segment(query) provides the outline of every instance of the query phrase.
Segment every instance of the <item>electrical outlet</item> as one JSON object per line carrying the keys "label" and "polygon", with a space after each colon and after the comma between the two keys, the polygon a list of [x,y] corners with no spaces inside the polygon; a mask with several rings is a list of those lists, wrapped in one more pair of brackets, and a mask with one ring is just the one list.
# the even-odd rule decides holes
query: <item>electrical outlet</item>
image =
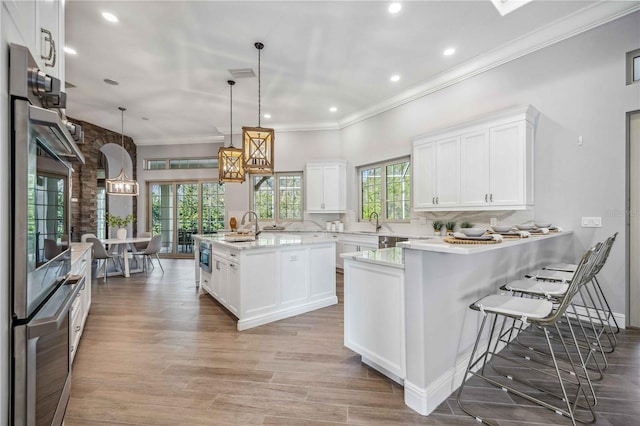
{"label": "electrical outlet", "polygon": [[492,226],[496,226],[497,224],[497,218],[490,218],[490,225]]}
{"label": "electrical outlet", "polygon": [[582,217],[581,220],[581,226],[584,227],[602,227],[602,222],[601,217]]}

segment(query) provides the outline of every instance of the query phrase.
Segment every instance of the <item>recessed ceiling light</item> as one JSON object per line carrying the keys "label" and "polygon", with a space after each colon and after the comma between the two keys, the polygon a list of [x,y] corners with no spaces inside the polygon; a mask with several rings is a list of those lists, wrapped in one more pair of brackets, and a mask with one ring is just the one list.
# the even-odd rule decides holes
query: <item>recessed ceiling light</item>
{"label": "recessed ceiling light", "polygon": [[102,12],[102,17],[106,20],[113,23],[117,23],[119,21],[117,17],[113,14],[108,12]]}
{"label": "recessed ceiling light", "polygon": [[398,13],[401,9],[402,7],[400,3],[394,2],[396,3],[391,3],[388,8],[389,13],[394,14]]}
{"label": "recessed ceiling light", "polygon": [[271,117],[271,115],[267,113],[266,113],[262,116],[266,119],[270,119]]}
{"label": "recessed ceiling light", "polygon": [[119,82],[116,81],[111,79],[105,78],[103,81],[107,84],[116,86],[119,85]]}
{"label": "recessed ceiling light", "polygon": [[445,56],[449,56],[454,54],[456,50],[454,49],[456,48],[446,48],[443,53]]}
{"label": "recessed ceiling light", "polygon": [[332,107],[329,108],[330,113],[331,112],[335,112],[337,111],[337,107],[332,106]]}
{"label": "recessed ceiling light", "polygon": [[65,46],[64,48],[64,52],[69,54],[72,55],[76,55],[77,53],[78,52],[74,49],[68,46]]}
{"label": "recessed ceiling light", "polygon": [[142,117],[141,119],[145,121],[149,121],[150,119],[147,117]]}
{"label": "recessed ceiling light", "polygon": [[390,81],[392,82],[396,82],[400,80],[400,75],[395,74],[397,75],[393,75],[390,77]]}

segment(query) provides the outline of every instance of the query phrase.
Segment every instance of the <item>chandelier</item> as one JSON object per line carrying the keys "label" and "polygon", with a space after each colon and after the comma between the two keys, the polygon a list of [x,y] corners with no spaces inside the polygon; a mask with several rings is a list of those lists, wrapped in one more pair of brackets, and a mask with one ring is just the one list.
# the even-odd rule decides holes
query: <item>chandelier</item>
{"label": "chandelier", "polygon": [[244,182],[245,178],[245,171],[243,161],[243,149],[233,147],[233,126],[232,124],[233,86],[236,82],[232,80],[228,80],[230,95],[230,147],[221,147],[218,152],[219,182]]}
{"label": "chandelier", "polygon": [[272,174],[274,170],[274,129],[264,128],[261,127],[261,55],[261,51],[264,47],[263,43],[257,42],[254,45],[258,51],[258,127],[242,127],[243,138],[244,166],[246,173],[261,174]]}
{"label": "chandelier", "polygon": [[106,179],[106,193],[109,195],[113,195],[138,196],[138,183],[134,180],[130,179],[127,175],[124,168],[124,111],[127,109],[123,107],[119,107],[121,114],[122,125],[121,140],[121,149],[122,147],[121,156],[121,163],[122,167],[120,173],[116,178]]}

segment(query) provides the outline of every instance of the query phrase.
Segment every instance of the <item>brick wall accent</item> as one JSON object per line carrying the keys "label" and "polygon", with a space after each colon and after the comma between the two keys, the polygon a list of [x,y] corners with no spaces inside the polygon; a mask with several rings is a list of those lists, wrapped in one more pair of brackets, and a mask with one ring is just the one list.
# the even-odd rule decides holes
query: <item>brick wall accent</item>
{"label": "brick wall accent", "polygon": [[[95,233],[97,224],[97,203],[96,199],[97,191],[97,166],[101,148],[108,143],[121,144],[121,134],[109,130],[84,121],[68,118],[73,122],[82,126],[84,133],[84,143],[79,146],[86,159],[86,164],[73,163],[72,186],[72,197],[77,198],[77,202],[71,202],[71,213],[72,241],[80,241],[81,234],[90,233]],[[132,138],[125,135],[124,140],[124,147],[132,159],[132,178],[137,180],[137,148]],[[133,206],[133,215],[137,217],[137,204],[134,199]],[[136,226],[133,234],[137,234]]]}

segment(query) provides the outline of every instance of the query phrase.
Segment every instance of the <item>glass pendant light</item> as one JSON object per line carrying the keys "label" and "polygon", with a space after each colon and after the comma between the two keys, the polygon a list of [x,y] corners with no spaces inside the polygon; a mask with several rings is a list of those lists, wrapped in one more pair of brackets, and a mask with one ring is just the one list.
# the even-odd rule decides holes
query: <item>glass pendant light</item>
{"label": "glass pendant light", "polygon": [[243,144],[245,172],[256,174],[272,174],[274,170],[274,129],[264,128],[261,127],[261,100],[260,96],[261,92],[261,59],[260,52],[264,47],[263,43],[257,42],[254,45],[258,51],[258,127],[243,127]]}
{"label": "glass pendant light", "polygon": [[138,183],[134,180],[130,179],[127,175],[124,168],[124,112],[127,109],[123,107],[118,107],[121,112],[122,128],[121,136],[122,158],[122,166],[120,174],[116,178],[106,179],[106,193],[109,195],[115,195],[138,196]]}
{"label": "glass pendant light", "polygon": [[219,182],[244,182],[245,178],[245,171],[243,161],[243,150],[239,148],[234,148],[233,143],[232,106],[233,99],[232,90],[236,82],[232,80],[228,80],[230,91],[230,147],[221,147],[218,152]]}

